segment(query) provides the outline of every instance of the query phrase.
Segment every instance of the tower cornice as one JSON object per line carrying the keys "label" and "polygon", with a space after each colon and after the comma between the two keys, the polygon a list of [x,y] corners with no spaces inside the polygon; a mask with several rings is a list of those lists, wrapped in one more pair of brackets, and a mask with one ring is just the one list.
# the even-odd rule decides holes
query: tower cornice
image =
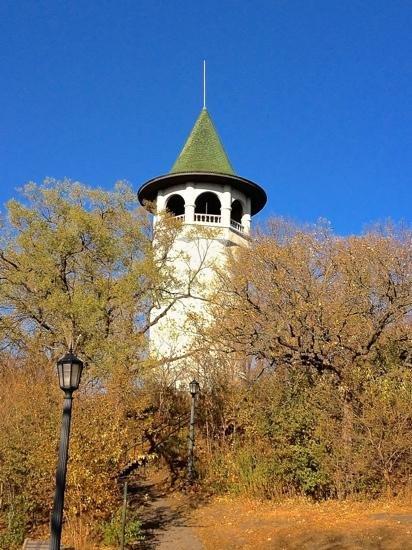
{"label": "tower cornice", "polygon": [[139,201],[143,206],[146,201],[151,202],[155,201],[159,191],[175,185],[190,183],[213,183],[223,185],[228,185],[240,191],[249,197],[251,201],[251,215],[258,213],[265,206],[267,199],[266,193],[262,187],[256,183],[245,178],[235,175],[210,172],[197,172],[191,172],[169,173],[149,180],[142,185],[138,192]]}

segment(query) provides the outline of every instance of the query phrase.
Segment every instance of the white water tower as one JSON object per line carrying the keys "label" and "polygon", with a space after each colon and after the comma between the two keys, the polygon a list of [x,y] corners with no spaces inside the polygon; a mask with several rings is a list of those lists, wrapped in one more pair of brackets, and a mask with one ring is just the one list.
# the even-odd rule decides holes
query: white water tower
{"label": "white water tower", "polygon": [[[170,259],[182,285],[181,289],[171,289],[172,293],[181,290],[182,295],[190,294],[172,306],[150,332],[150,345],[152,354],[159,358],[186,356],[196,336],[191,325],[191,313],[201,313],[205,306],[207,295],[216,283],[214,267],[223,265],[229,248],[248,245],[252,217],[262,209],[266,202],[266,193],[260,186],[249,180],[236,175],[226,154],[208,111],[203,108],[181,152],[169,173],[152,179],[143,184],[137,193],[142,206],[147,201],[155,203],[157,214],[166,209],[182,221],[182,231],[174,246]],[[182,380],[182,374],[177,371],[190,368],[186,358],[179,362],[173,362],[170,371],[177,380]],[[200,235],[195,231],[201,227],[213,229],[212,235]],[[164,310],[165,305],[161,305],[151,313],[153,319]],[[188,282],[195,273],[196,280],[188,289]]]}

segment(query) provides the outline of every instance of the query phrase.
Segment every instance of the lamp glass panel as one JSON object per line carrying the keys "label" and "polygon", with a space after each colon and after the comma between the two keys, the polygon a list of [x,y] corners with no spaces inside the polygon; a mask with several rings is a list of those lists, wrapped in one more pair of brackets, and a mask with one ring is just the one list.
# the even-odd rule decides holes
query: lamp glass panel
{"label": "lamp glass panel", "polygon": [[79,385],[80,382],[81,370],[80,364],[76,362],[75,361],[72,365],[71,386],[73,389],[77,389]]}
{"label": "lamp glass panel", "polygon": [[59,382],[60,387],[63,388],[63,372],[62,365],[59,363],[57,366],[57,367]]}
{"label": "lamp glass panel", "polygon": [[63,375],[63,385],[64,389],[70,389],[71,387],[71,380],[72,364],[70,363],[63,363],[62,367]]}

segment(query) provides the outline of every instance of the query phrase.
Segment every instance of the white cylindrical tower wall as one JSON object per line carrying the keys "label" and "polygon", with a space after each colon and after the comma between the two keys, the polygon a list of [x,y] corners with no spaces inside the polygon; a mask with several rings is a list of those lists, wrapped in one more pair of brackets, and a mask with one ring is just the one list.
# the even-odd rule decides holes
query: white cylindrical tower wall
{"label": "white cylindrical tower wall", "polygon": [[[167,210],[168,201],[177,194],[184,199],[185,211],[181,231],[170,252],[170,262],[182,288],[169,289],[182,296],[153,327],[150,334],[151,354],[159,358],[168,358],[186,356],[193,344],[195,336],[190,324],[194,315],[199,319],[204,318],[205,322],[210,322],[207,311],[207,299],[216,289],[216,269],[222,269],[227,259],[228,251],[238,246],[248,246],[250,229],[251,203],[245,194],[229,185],[222,185],[206,182],[189,182],[168,187],[157,194],[157,215],[155,219],[159,219],[161,212]],[[218,222],[197,221],[195,210],[196,200],[204,193],[213,193],[218,197],[221,207],[221,214]],[[177,381],[185,379],[185,371],[189,369],[190,375],[194,374],[191,362],[187,359],[179,361],[172,361],[168,377]],[[240,202],[243,214],[240,223],[231,219],[232,205],[235,200]],[[166,304],[152,310],[152,319],[156,318],[168,306]],[[213,235],[201,233],[204,228],[213,230]],[[188,281],[192,278],[189,292]],[[198,227],[200,232],[196,233]]]}

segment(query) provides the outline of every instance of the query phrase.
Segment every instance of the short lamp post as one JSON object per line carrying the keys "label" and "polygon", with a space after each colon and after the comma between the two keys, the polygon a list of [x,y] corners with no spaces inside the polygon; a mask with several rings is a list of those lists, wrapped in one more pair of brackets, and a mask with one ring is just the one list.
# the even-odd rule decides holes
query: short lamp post
{"label": "short lamp post", "polygon": [[83,362],[73,354],[71,348],[69,352],[57,361],[57,368],[60,388],[64,391],[63,411],[59,451],[58,462],[56,474],[56,484],[53,511],[51,521],[51,533],[50,550],[60,550],[64,501],[68,455],[72,405],[72,395],[74,391],[78,389],[83,368]]}
{"label": "short lamp post", "polygon": [[195,433],[195,417],[196,397],[200,389],[199,383],[194,379],[189,385],[189,389],[191,396],[191,408],[189,429],[188,446],[188,478],[189,482],[193,482],[195,476],[194,459]]}

